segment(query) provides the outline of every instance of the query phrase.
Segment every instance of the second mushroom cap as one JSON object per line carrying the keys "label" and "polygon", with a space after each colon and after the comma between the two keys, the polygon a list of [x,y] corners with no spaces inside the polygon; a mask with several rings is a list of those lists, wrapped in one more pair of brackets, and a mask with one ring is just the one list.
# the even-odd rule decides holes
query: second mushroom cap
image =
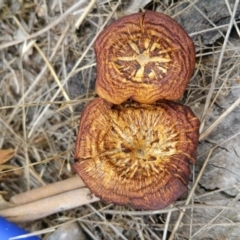
{"label": "second mushroom cap", "polygon": [[97,69],[96,92],[104,99],[115,104],[119,104],[130,98],[142,103],[152,103],[159,99],[176,100],[182,97],[184,91],[193,73],[195,65],[195,48],[191,39],[182,27],[175,21],[166,15],[155,12],[147,11],[144,13],[138,13],[123,17],[111,24],[100,34],[95,43],[95,50],[97,61]]}
{"label": "second mushroom cap", "polygon": [[136,208],[147,209],[159,209],[165,207],[177,199],[187,190],[187,186],[190,174],[190,164],[195,162],[197,144],[199,135],[198,131],[199,127],[199,121],[194,115],[189,107],[169,101],[164,101],[150,105],[133,102],[129,102],[119,105],[114,105],[100,98],[91,102],[84,110],[81,118],[75,152],[75,160],[77,161],[73,167],[85,183],[95,195],[106,201],[122,205],[128,205]]}

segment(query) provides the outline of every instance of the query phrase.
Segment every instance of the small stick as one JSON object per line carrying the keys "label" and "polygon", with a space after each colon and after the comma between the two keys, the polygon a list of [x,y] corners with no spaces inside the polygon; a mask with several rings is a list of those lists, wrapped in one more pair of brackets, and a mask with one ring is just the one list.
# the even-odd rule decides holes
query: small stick
{"label": "small stick", "polygon": [[20,205],[36,201],[45,198],[56,195],[61,193],[80,188],[84,187],[85,185],[78,175],[75,175],[74,177],[54,183],[50,184],[22,193],[16,195],[11,198],[10,201],[11,202],[15,204]]}
{"label": "small stick", "polygon": [[36,220],[48,216],[57,212],[63,211],[81,206],[87,204],[100,200],[96,196],[92,195],[88,188],[84,187],[84,188],[77,189],[62,193],[57,195],[42,199],[29,203],[9,208],[0,211],[0,216],[4,217],[13,222],[26,222]]}

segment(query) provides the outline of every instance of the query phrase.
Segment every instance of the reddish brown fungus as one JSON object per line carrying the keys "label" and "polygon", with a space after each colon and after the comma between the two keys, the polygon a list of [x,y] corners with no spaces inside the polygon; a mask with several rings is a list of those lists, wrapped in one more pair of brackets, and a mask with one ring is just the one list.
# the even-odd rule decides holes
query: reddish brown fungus
{"label": "reddish brown fungus", "polygon": [[143,13],[138,13],[123,17],[113,23],[104,30],[98,37],[95,44],[95,50],[97,62],[97,69],[96,92],[104,99],[115,104],[119,104],[130,98],[142,103],[152,103],[160,99],[177,100],[182,97],[184,91],[193,73],[195,65],[195,49],[192,40],[181,26],[171,18],[158,12],[147,11]]}
{"label": "reddish brown fungus", "polygon": [[180,197],[187,189],[190,173],[190,164],[195,163],[196,153],[196,149],[199,135],[198,131],[199,127],[199,121],[194,115],[189,107],[169,101],[162,101],[151,105],[134,102],[126,102],[120,105],[114,105],[100,98],[98,98],[90,103],[83,111],[80,123],[75,152],[76,163],[73,167],[85,183],[95,195],[106,201],[122,205],[128,205],[136,208],[147,209],[159,209],[165,207]]}

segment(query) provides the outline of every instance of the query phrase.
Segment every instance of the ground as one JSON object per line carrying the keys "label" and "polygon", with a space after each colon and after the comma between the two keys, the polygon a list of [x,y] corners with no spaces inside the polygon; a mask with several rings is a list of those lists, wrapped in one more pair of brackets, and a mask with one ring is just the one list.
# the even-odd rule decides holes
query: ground
{"label": "ground", "polygon": [[[61,198],[60,207],[55,211],[48,209],[43,216],[30,221],[23,217],[28,214],[21,215],[19,224],[44,239],[81,239],[234,239],[239,239],[240,209],[239,199],[240,195],[240,150],[239,146],[240,136],[240,67],[239,21],[240,7],[239,0],[199,1],[177,1],[170,0],[160,1],[142,0],[134,1],[102,0],[34,1],[0,0],[0,157],[0,214],[12,207],[13,197],[21,193],[73,177],[74,173],[72,169],[74,149],[79,120],[83,107],[96,97],[94,87],[96,76],[96,62],[93,47],[96,37],[103,28],[122,16],[147,9],[165,13],[181,24],[193,40],[196,50],[196,60],[195,71],[180,102],[191,107],[201,122],[197,162],[192,168],[192,174],[187,194],[167,208],[154,211],[137,211],[131,208],[118,206],[100,201],[91,194],[80,182],[75,191],[80,191],[83,202],[73,200],[70,205],[67,198]],[[36,205],[27,210],[31,213],[36,211]],[[63,192],[62,187],[58,187],[58,194]],[[49,196],[45,199],[50,208]],[[59,194],[54,203],[59,204]],[[16,206],[24,205],[17,201]]]}

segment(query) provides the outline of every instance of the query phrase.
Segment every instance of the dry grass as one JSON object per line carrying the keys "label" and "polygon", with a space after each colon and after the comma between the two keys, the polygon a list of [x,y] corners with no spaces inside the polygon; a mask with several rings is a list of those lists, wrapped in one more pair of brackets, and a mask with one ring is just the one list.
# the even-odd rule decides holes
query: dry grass
{"label": "dry grass", "polygon": [[[7,200],[19,193],[72,177],[73,154],[80,113],[85,104],[94,98],[95,60],[93,44],[99,32],[109,23],[128,12],[127,1],[124,1],[125,5],[119,0],[87,1],[83,0],[21,1],[0,1],[0,148],[15,152],[10,161],[4,154],[4,161],[0,158],[0,194]],[[239,216],[233,220],[229,214],[238,211],[240,207],[238,203],[240,193],[238,181],[234,184],[216,189],[204,189],[199,184],[211,159],[214,155],[217,148],[239,137],[239,130],[212,144],[205,146],[198,156],[200,160],[197,166],[193,168],[193,176],[186,198],[178,201],[168,208],[157,211],[137,211],[123,207],[104,203],[100,201],[57,213],[22,226],[45,239],[62,224],[73,221],[78,221],[83,230],[93,239],[217,239],[210,231],[227,228],[225,237],[221,231],[218,240],[228,236],[228,227],[238,229],[240,224]],[[176,18],[186,13],[188,9],[194,7],[212,27],[190,32],[197,49],[197,58],[196,71],[189,85],[182,102],[192,107],[202,123],[200,139],[202,143],[209,143],[209,136],[240,104],[240,96],[230,102],[225,111],[219,112],[218,117],[212,115],[214,106],[218,104],[219,99],[225,98],[234,89],[240,88],[240,44],[236,45],[231,39],[233,31],[239,42],[240,35],[235,16],[239,1],[224,0],[230,16],[227,23],[216,25],[197,6],[197,1],[142,1],[151,9],[157,9]],[[220,36],[219,41],[207,44],[203,42],[201,36],[215,30]],[[219,197],[219,193],[233,188],[238,192],[233,196]],[[211,212],[211,216],[204,218],[201,213]],[[130,11],[139,9],[132,3]],[[202,222],[198,221],[200,215]],[[184,2],[190,4],[185,6]]]}

